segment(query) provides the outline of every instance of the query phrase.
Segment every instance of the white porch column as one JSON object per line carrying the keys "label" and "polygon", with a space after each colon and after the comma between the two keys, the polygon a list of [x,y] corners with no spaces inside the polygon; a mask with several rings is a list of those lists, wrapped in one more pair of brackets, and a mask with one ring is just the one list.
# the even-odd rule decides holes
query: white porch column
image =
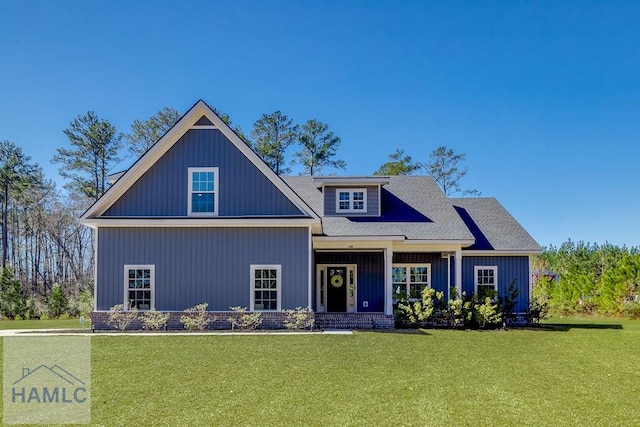
{"label": "white porch column", "polygon": [[308,263],[308,311],[313,311],[312,302],[313,283],[314,265],[313,238],[312,229],[309,225],[308,232],[308,258],[309,256]]}
{"label": "white porch column", "polygon": [[393,249],[392,245],[388,245],[385,249],[384,253],[385,269],[385,293],[385,315],[392,315],[393,313],[392,298],[393,300],[393,280],[392,275],[393,253]]}
{"label": "white porch column", "polygon": [[93,230],[94,258],[94,286],[93,307],[93,311],[98,311],[98,239],[99,227],[96,226]]}
{"label": "white porch column", "polygon": [[458,297],[462,297],[462,252],[461,248],[455,250],[455,280],[456,288],[458,293]]}
{"label": "white porch column", "polygon": [[447,300],[452,298],[451,297],[451,270],[450,261],[451,255],[449,252],[446,256],[447,262],[447,281],[446,296]]}

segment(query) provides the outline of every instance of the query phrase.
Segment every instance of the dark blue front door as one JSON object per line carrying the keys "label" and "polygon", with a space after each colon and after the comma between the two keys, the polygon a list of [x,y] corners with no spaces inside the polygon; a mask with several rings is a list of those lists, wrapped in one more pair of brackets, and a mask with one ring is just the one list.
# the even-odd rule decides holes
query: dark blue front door
{"label": "dark blue front door", "polygon": [[327,270],[328,274],[327,293],[327,312],[347,312],[347,280],[346,267],[328,267]]}

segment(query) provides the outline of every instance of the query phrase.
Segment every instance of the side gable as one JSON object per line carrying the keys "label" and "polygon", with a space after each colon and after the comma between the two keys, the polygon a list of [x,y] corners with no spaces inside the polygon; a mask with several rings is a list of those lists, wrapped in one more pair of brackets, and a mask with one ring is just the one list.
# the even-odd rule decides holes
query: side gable
{"label": "side gable", "polygon": [[81,220],[89,225],[103,217],[186,217],[188,196],[188,167],[219,167],[219,214],[214,220],[223,217],[304,217],[319,222],[318,217],[295,192],[262,161],[213,111],[207,104],[200,100],[153,146],[95,203],[83,215]]}

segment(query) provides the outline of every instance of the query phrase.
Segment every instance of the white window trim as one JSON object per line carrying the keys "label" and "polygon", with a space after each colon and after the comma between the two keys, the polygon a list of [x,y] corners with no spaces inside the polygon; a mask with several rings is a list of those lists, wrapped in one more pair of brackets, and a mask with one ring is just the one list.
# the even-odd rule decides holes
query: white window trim
{"label": "white window trim", "polygon": [[474,294],[478,296],[478,270],[493,270],[494,274],[494,283],[493,285],[496,292],[498,291],[498,267],[496,266],[474,266]]}
{"label": "white window trim", "polygon": [[[415,298],[410,298],[410,285],[412,284],[410,274],[410,267],[427,267],[428,275],[427,287],[432,289],[432,280],[431,276],[432,274],[431,263],[393,263],[391,268],[405,268],[407,280],[405,286],[405,292],[407,296],[410,300],[418,300]],[[392,284],[395,289],[395,283],[397,283],[393,281],[393,273],[392,276]],[[422,282],[419,283],[422,284]]]}
{"label": "white window trim", "polygon": [[[145,264],[146,265],[128,264],[124,264],[124,306],[127,311],[129,307],[128,286],[128,281],[129,277],[128,274],[129,270],[136,269],[150,270],[150,310],[155,310],[155,265]],[[148,311],[146,310],[140,310],[143,311]]]}
{"label": "white window trim", "polygon": [[[218,216],[219,194],[218,188],[219,188],[219,167],[189,167],[188,170],[188,213],[187,211],[188,216],[205,217]],[[207,212],[192,212],[193,172],[214,172],[214,188],[213,192],[214,196],[214,212],[211,213]]]}
{"label": "white window trim", "polygon": [[[263,311],[268,312],[281,311],[281,283],[282,279],[281,274],[281,265],[256,265],[252,264],[250,267],[250,311]],[[276,310],[255,310],[255,291],[256,291],[254,282],[255,278],[255,270],[259,270],[262,269],[272,269],[276,270],[276,276],[277,306]]]}
{"label": "white window trim", "polygon": [[[335,207],[336,209],[336,213],[367,213],[367,188],[341,188],[337,187],[335,195],[336,203]],[[353,202],[354,204],[353,196],[354,192],[363,192],[363,209],[353,209]],[[349,209],[340,209],[340,193],[344,193],[348,192],[350,197],[349,202]]]}

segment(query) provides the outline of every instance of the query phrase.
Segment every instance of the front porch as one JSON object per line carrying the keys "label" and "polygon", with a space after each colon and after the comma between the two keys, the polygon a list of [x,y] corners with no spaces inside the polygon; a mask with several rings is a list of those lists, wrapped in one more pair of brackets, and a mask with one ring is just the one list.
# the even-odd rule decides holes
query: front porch
{"label": "front porch", "polygon": [[340,241],[323,239],[314,240],[313,282],[311,307],[316,314],[316,327],[321,328],[375,328],[387,323],[393,326],[393,308],[394,300],[400,292],[406,292],[407,296],[418,297],[423,288],[428,287],[443,292],[448,299],[450,286],[460,287],[454,278],[461,277],[461,245],[424,244],[408,244],[404,242],[361,240]]}

